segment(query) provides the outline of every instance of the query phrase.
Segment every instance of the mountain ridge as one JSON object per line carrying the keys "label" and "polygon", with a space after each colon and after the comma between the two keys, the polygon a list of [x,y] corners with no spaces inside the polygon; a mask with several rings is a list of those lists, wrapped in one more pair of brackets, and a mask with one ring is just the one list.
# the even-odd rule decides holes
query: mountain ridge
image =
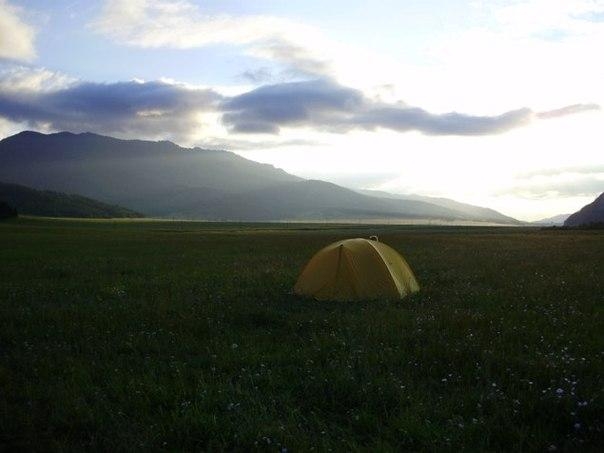
{"label": "mountain ridge", "polygon": [[604,224],[604,191],[592,202],[586,205],[579,210],[568,217],[564,223],[564,226],[571,227],[586,226],[594,224]]}
{"label": "mountain ridge", "polygon": [[0,180],[35,188],[77,194],[111,204],[117,204],[148,215],[209,220],[257,220],[420,219],[454,221],[479,221],[513,225],[521,222],[483,207],[490,215],[477,216],[464,210],[464,204],[449,200],[450,207],[420,199],[392,199],[368,195],[324,181],[306,180],[271,165],[258,163],[224,150],[208,150],[197,147],[187,149],[168,141],[125,140],[87,132],[76,134],[69,132],[46,134],[30,131],[24,131],[0,141]]}
{"label": "mountain ridge", "polygon": [[557,215],[546,218],[540,219],[536,221],[531,222],[532,224],[537,225],[558,226],[562,226],[567,218],[572,214],[559,214]]}
{"label": "mountain ridge", "polygon": [[434,205],[453,210],[460,211],[470,217],[468,220],[481,221],[494,221],[498,220],[504,223],[508,223],[521,224],[522,222],[498,212],[490,208],[482,207],[456,201],[451,199],[440,197],[433,197],[414,194],[397,194],[388,192],[373,190],[358,190],[362,194],[385,197],[396,199],[405,200],[423,201]]}

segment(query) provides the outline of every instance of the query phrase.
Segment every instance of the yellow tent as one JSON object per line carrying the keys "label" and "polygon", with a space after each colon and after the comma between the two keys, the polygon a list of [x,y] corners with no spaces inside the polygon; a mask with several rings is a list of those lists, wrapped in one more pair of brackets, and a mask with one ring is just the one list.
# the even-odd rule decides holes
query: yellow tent
{"label": "yellow tent", "polygon": [[390,247],[376,240],[371,240],[358,238],[344,240],[332,243],[315,254],[304,268],[294,288],[296,294],[314,297],[319,300],[334,300],[343,301],[380,298],[399,299],[411,293],[419,291],[419,286],[409,266],[399,253]]}

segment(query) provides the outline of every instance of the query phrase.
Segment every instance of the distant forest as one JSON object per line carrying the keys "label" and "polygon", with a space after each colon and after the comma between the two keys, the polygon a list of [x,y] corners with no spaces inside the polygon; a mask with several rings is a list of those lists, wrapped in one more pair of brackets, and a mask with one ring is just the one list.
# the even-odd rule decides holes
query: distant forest
{"label": "distant forest", "polygon": [[27,187],[14,184],[0,183],[0,216],[5,217],[15,216],[18,214],[53,217],[98,218],[132,218],[143,217],[143,215],[122,207],[108,204],[82,196],[58,192],[37,190]]}

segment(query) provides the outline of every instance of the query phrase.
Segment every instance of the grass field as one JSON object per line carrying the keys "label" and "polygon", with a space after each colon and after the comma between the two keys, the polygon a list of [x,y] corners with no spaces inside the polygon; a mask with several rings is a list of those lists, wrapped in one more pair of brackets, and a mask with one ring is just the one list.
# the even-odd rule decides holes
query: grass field
{"label": "grass field", "polygon": [[[140,450],[329,450],[596,451],[604,449],[604,233],[595,231],[562,231],[513,228],[482,228],[308,225],[252,225],[135,221],[74,221],[23,219],[0,223],[0,449],[136,451]],[[371,301],[356,303],[322,303],[293,296],[290,291],[302,266],[319,248],[337,239],[373,235],[402,252],[415,272],[423,291],[402,301]]]}

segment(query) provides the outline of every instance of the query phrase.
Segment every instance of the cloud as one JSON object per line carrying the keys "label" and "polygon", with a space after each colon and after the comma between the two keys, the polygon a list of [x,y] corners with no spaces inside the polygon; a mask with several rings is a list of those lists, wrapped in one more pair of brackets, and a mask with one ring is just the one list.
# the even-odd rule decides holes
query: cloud
{"label": "cloud", "polygon": [[566,0],[559,2],[552,2],[548,0],[526,0],[518,2],[513,2],[502,6],[495,3],[484,3],[494,10],[494,15],[500,26],[513,33],[555,40],[564,39],[574,35],[580,35],[590,31],[596,27],[597,18],[604,12],[604,2],[600,0]]}
{"label": "cloud", "polygon": [[314,147],[324,145],[321,142],[312,140],[298,139],[280,140],[274,141],[264,140],[256,141],[237,139],[233,139],[218,137],[204,137],[203,141],[197,141],[194,145],[206,149],[226,150],[235,151],[253,151],[258,150],[281,149],[287,147]]}
{"label": "cloud", "polygon": [[529,172],[524,172],[517,175],[518,178],[525,179],[556,176],[572,174],[579,175],[589,175],[600,174],[604,175],[604,164],[599,165],[587,165],[569,166],[545,169],[541,169]]}
{"label": "cloud", "polygon": [[474,109],[487,110],[497,105],[507,110],[510,106],[527,104],[539,111],[554,103],[561,105],[573,104],[578,101],[604,103],[601,80],[604,76],[604,59],[594,58],[593,49],[600,48],[604,38],[604,23],[591,20],[598,11],[604,11],[604,2],[600,0],[533,0],[507,1],[472,1],[468,17],[475,17],[462,28],[445,32],[427,47],[426,51],[434,65],[413,83],[422,102],[427,104],[432,95],[435,99],[433,104],[438,108],[462,104]]}
{"label": "cloud", "polygon": [[187,1],[163,0],[106,0],[101,16],[92,25],[95,30],[119,42],[133,46],[148,48],[164,47],[186,49],[221,43],[246,44],[273,36],[272,30],[275,20],[269,17],[259,16],[236,18],[224,14],[215,16],[203,14],[197,6]]}
{"label": "cloud", "polygon": [[329,61],[326,57],[322,57],[308,47],[298,43],[291,42],[279,36],[263,42],[251,48],[249,53],[254,56],[279,62],[292,69],[289,70],[291,76],[313,76],[331,74],[333,69]]}
{"label": "cloud", "polygon": [[[398,132],[418,131],[426,135],[488,135],[499,134],[528,124],[535,120],[553,118],[594,109],[595,105],[573,105],[546,112],[535,113],[527,107],[492,116],[478,116],[454,112],[439,114],[402,103],[387,103],[375,98],[369,98],[360,91],[326,79],[266,85],[235,96],[227,96],[209,88],[194,87],[172,81],[133,81],[110,83],[95,83],[76,80],[47,70],[18,67],[0,73],[0,117],[15,123],[24,123],[33,128],[48,130],[91,131],[122,136],[133,136],[149,138],[168,138],[189,143],[206,130],[208,135],[215,135],[221,122],[231,134],[278,134],[282,128],[308,128],[319,131],[343,134],[353,130],[387,129]],[[256,142],[247,140],[242,143],[231,142],[239,149],[257,149]]]}
{"label": "cloud", "polygon": [[365,129],[372,129],[383,128],[403,132],[415,130],[428,135],[490,135],[499,134],[529,124],[532,118],[532,112],[528,109],[524,108],[507,112],[496,116],[473,116],[454,112],[442,114],[433,114],[418,107],[379,107],[370,109],[367,113],[360,115],[354,120],[354,124]]}
{"label": "cloud", "polygon": [[[94,30],[120,44],[145,48],[164,48],[187,49],[219,44],[227,44],[244,46],[248,54],[285,65],[295,74],[305,74],[324,75],[329,68],[327,61],[310,48],[307,44],[321,39],[319,30],[284,18],[261,15],[235,16],[225,14],[215,15],[205,14],[197,5],[185,0],[106,0],[100,16],[91,25]],[[313,49],[321,49],[321,46],[313,45]]]}
{"label": "cloud", "polygon": [[341,133],[356,129],[374,130],[379,128],[388,129],[400,132],[417,131],[427,135],[490,135],[503,133],[512,129],[527,125],[536,119],[559,117],[597,108],[593,105],[575,105],[548,112],[535,113],[526,107],[510,111],[494,116],[477,116],[454,112],[441,114],[432,113],[418,107],[409,106],[402,103],[386,103],[367,98],[361,91],[342,86],[331,80],[320,79],[311,81],[284,83],[264,86],[224,101],[221,107],[225,112],[222,118],[223,122],[231,131],[239,133],[260,133],[277,134],[282,127],[307,127]]}
{"label": "cloud", "polygon": [[511,194],[517,197],[528,199],[542,199],[572,197],[593,197],[604,192],[604,176],[584,176],[582,177],[559,181],[555,180],[517,186],[498,193],[495,195],[507,195]]}
{"label": "cloud", "polygon": [[21,17],[22,10],[12,5],[6,0],[0,0],[0,59],[2,58],[15,60],[30,61],[34,59],[36,55],[34,42],[35,36],[34,28],[23,21]]}
{"label": "cloud", "polygon": [[380,191],[375,188],[401,177],[400,172],[385,171],[362,173],[355,171],[342,172],[341,169],[334,169],[340,171],[333,171],[329,172],[323,171],[318,171],[314,172],[310,175],[304,175],[313,179],[319,179],[323,180],[354,189],[364,189]]}
{"label": "cloud", "polygon": [[34,68],[23,66],[12,66],[0,71],[0,92],[5,93],[9,92],[15,95],[37,92],[52,92],[66,87],[76,82],[76,79],[44,68]]}
{"label": "cloud", "polygon": [[517,174],[510,187],[499,192],[498,195],[506,195],[510,194],[527,199],[542,199],[562,197],[592,197],[604,191],[604,165],[600,164],[580,165],[552,168],[546,168]]}
{"label": "cloud", "polygon": [[548,111],[541,112],[537,113],[537,117],[541,119],[546,119],[555,118],[578,113],[592,111],[602,109],[599,105],[591,103],[593,104],[577,104],[571,105],[557,109]]}
{"label": "cloud", "polygon": [[262,67],[254,70],[247,70],[241,73],[240,76],[243,79],[252,83],[257,84],[266,83],[272,81],[274,77],[272,71],[266,67]]}
{"label": "cloud", "polygon": [[66,130],[75,132],[90,131],[117,135],[183,139],[203,127],[199,117],[201,113],[214,111],[222,96],[210,89],[194,89],[181,85],[161,81],[145,82],[134,81],[111,83],[96,83],[76,81],[65,81],[63,85],[54,87],[50,89],[45,86],[27,85],[27,81],[38,80],[45,77],[55,83],[55,80],[47,74],[43,77],[36,73],[31,77],[25,77],[25,81],[21,80],[14,73],[0,79],[0,116],[9,121],[26,123],[35,129]]}
{"label": "cloud", "polygon": [[[222,109],[226,112],[223,116],[223,122],[235,132],[254,133],[278,133],[281,126],[316,126],[320,128],[324,126],[335,127],[337,123],[345,122],[347,113],[363,107],[364,97],[360,91],[340,86],[334,82],[323,80],[315,80],[306,82],[293,82],[264,86],[227,100],[222,104]],[[329,124],[323,123],[322,119],[329,120]]]}

